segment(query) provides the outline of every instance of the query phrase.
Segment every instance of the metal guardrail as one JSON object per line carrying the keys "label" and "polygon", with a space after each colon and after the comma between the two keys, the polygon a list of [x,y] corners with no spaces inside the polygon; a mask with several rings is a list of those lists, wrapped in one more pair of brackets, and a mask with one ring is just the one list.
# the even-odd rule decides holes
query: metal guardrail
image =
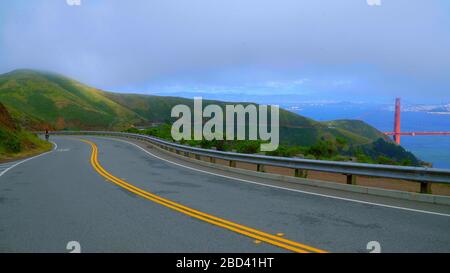
{"label": "metal guardrail", "polygon": [[450,184],[450,170],[433,168],[419,167],[412,167],[388,165],[358,163],[303,159],[297,158],[288,158],[262,155],[248,154],[212,150],[188,146],[160,139],[152,136],[129,133],[102,131],[57,131],[50,134],[69,135],[103,135],[133,138],[150,142],[159,146],[167,150],[173,150],[178,153],[182,152],[188,157],[190,153],[197,157],[204,156],[211,158],[211,162],[215,162],[215,159],[222,159],[230,162],[230,167],[235,167],[237,162],[256,164],[258,171],[263,171],[264,166],[274,166],[295,169],[296,176],[300,176],[307,170],[341,174],[346,175],[348,184],[355,184],[356,180],[356,176],[362,176],[386,178],[397,179],[417,182],[421,182],[421,193],[431,193],[431,183],[441,183]]}

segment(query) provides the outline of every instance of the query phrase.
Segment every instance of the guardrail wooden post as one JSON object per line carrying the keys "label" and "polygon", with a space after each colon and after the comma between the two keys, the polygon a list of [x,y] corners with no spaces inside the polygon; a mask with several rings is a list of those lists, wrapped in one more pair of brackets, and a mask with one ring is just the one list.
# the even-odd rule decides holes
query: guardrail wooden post
{"label": "guardrail wooden post", "polygon": [[265,170],[264,165],[260,164],[257,164],[257,171],[260,172],[265,172]]}
{"label": "guardrail wooden post", "polygon": [[216,163],[216,161],[214,157],[210,157],[210,163]]}
{"label": "guardrail wooden post", "polygon": [[356,185],[356,176],[351,174],[346,174],[347,179],[346,180],[347,184],[352,185]]}
{"label": "guardrail wooden post", "polygon": [[308,173],[307,170],[295,169],[295,177],[306,178],[307,178]]}
{"label": "guardrail wooden post", "polygon": [[195,155],[195,159],[197,160],[201,160],[200,155],[196,154]]}
{"label": "guardrail wooden post", "polygon": [[229,167],[236,167],[236,161],[230,160],[229,163]]}
{"label": "guardrail wooden post", "polygon": [[421,182],[420,185],[420,191],[421,193],[430,194],[432,193],[431,187],[431,183],[423,182]]}
{"label": "guardrail wooden post", "polygon": [[189,157],[189,153],[188,152],[184,152],[184,156]]}

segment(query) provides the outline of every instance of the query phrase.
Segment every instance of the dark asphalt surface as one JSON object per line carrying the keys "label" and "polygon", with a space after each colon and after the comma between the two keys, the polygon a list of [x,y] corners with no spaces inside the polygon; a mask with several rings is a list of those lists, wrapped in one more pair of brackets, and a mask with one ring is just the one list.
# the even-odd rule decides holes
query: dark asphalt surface
{"label": "dark asphalt surface", "polygon": [[[74,138],[56,136],[51,139],[58,144],[58,149],[51,153],[28,161],[13,168],[0,177],[0,252],[68,252],[65,245],[70,241],[79,241],[83,252],[287,252],[284,249],[264,243],[255,243],[253,239],[190,217],[135,195],[107,181],[94,170],[89,161],[91,150],[90,146]],[[100,163],[108,172],[132,184],[155,194],[198,210],[272,234],[283,233],[285,238],[331,252],[368,252],[366,246],[369,241],[379,241],[383,252],[450,252],[450,217],[369,205],[250,184],[191,170],[154,158],[133,146],[118,140],[96,137],[85,137],[98,145]],[[439,209],[450,213],[450,208],[440,206]]]}

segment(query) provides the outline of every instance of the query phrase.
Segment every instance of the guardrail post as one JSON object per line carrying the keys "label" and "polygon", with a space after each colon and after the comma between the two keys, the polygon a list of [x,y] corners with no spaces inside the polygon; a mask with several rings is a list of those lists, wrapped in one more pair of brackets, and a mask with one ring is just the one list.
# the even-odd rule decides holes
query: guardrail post
{"label": "guardrail post", "polygon": [[307,170],[295,169],[295,177],[306,178],[307,178],[308,173]]}
{"label": "guardrail post", "polygon": [[201,160],[200,155],[196,154],[195,155],[195,159],[197,160]]}
{"label": "guardrail post", "polygon": [[432,193],[431,188],[431,183],[423,182],[421,182],[420,185],[420,191],[421,193],[430,194]]}
{"label": "guardrail post", "polygon": [[210,163],[216,163],[216,161],[214,157],[210,157]]}
{"label": "guardrail post", "polygon": [[230,160],[229,163],[229,167],[236,167],[236,161]]}
{"label": "guardrail post", "polygon": [[347,184],[352,185],[356,185],[356,176],[351,174],[346,174],[347,178]]}
{"label": "guardrail post", "polygon": [[184,152],[184,156],[189,157],[189,152]]}
{"label": "guardrail post", "polygon": [[265,172],[265,170],[264,165],[260,164],[257,164],[257,171],[260,172]]}

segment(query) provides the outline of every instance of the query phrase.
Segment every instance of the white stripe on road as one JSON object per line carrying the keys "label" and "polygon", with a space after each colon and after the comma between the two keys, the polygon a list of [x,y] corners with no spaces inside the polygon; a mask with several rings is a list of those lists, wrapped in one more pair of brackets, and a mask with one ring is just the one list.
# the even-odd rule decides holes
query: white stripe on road
{"label": "white stripe on road", "polygon": [[200,172],[221,177],[239,181],[258,185],[268,187],[285,190],[307,194],[312,195],[329,198],[346,201],[369,205],[402,210],[420,213],[422,213],[441,216],[450,217],[450,214],[429,211],[409,208],[390,205],[383,204],[364,201],[360,200],[341,197],[311,192],[300,190],[271,185],[243,179],[228,176],[202,170],[180,164],[160,157],[148,151],[136,144],[125,140],[112,138],[107,138],[112,140],[124,142],[134,146],[138,148],[144,152],[156,158],[161,160],[181,167]]}
{"label": "white stripe on road", "polygon": [[54,142],[51,142],[54,146],[53,150],[37,155],[18,162],[5,169],[1,172],[0,173],[0,177],[13,168],[23,163],[28,161],[42,156],[52,152],[56,150],[57,146],[58,145]]}

